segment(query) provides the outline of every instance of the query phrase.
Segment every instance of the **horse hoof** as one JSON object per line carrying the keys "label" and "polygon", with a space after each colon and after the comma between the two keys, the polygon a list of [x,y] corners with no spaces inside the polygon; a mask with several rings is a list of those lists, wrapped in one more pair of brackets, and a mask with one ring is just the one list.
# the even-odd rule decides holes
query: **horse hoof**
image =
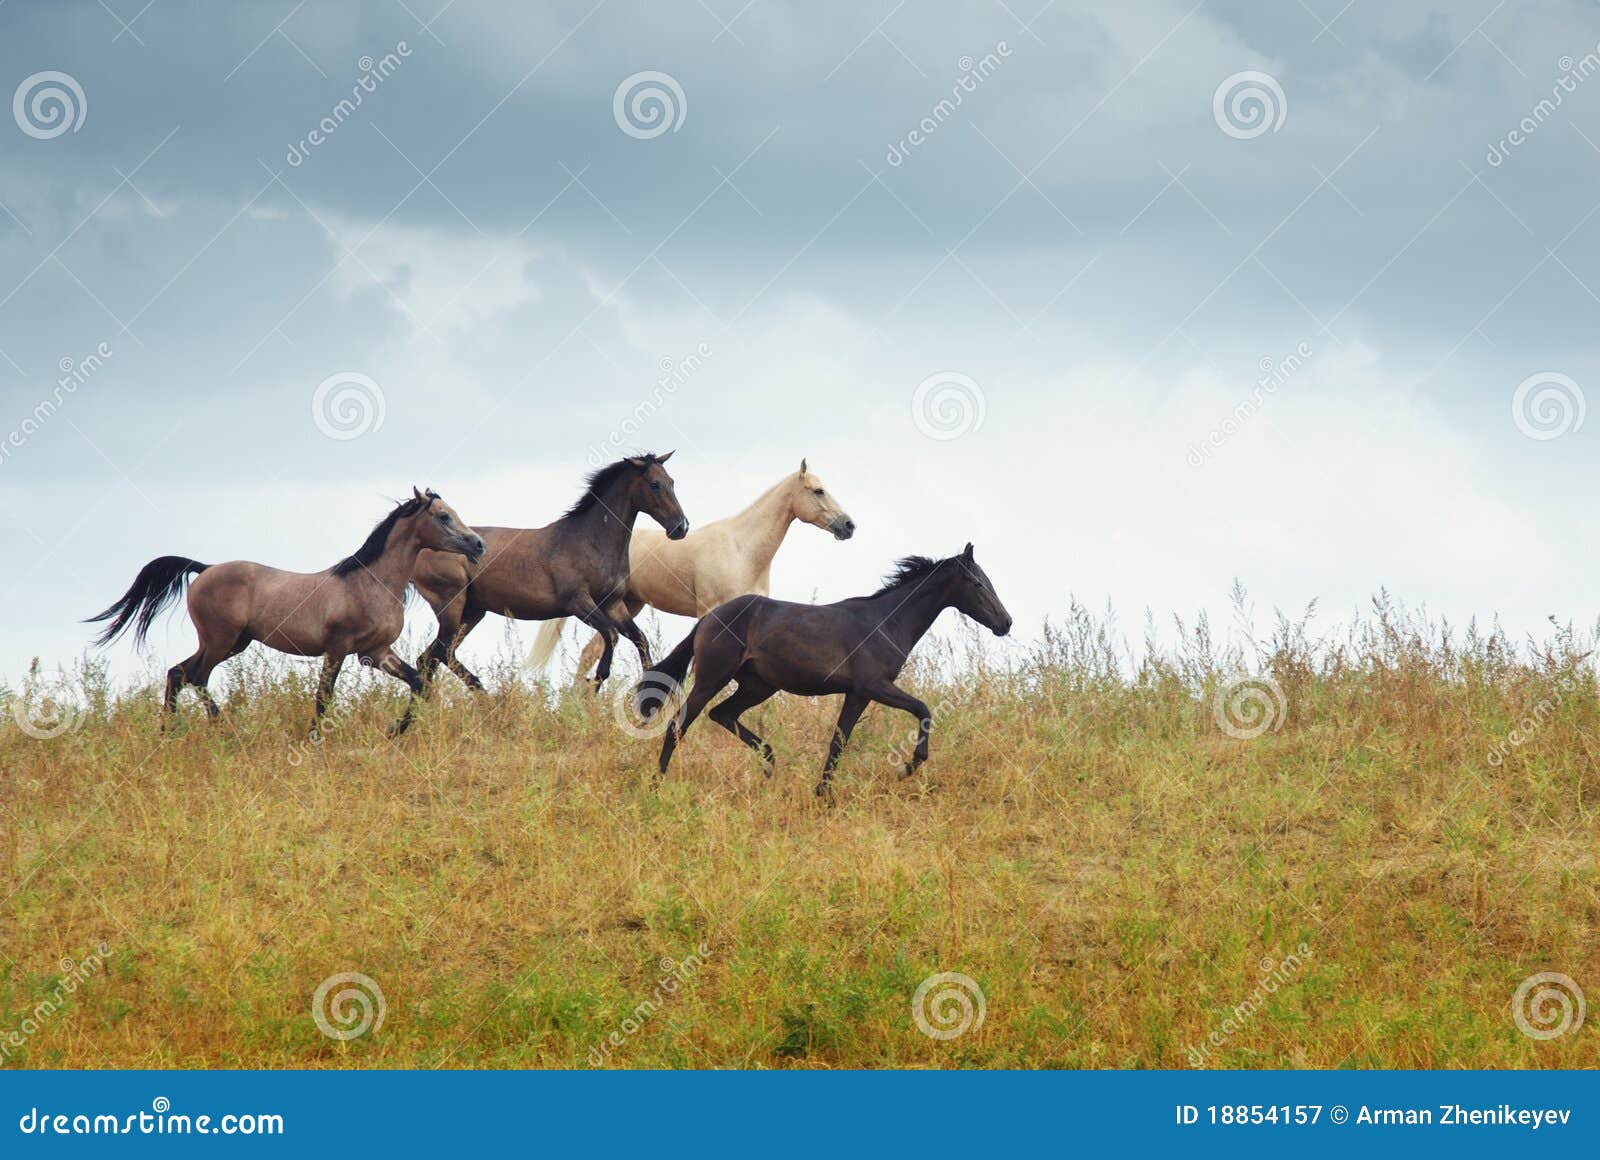
{"label": "horse hoof", "polygon": [[915,763],[908,762],[900,775],[900,779],[908,778],[914,775],[918,767]]}
{"label": "horse hoof", "polygon": [[407,731],[412,722],[403,719],[390,725],[387,731],[387,737],[392,740],[398,737]]}

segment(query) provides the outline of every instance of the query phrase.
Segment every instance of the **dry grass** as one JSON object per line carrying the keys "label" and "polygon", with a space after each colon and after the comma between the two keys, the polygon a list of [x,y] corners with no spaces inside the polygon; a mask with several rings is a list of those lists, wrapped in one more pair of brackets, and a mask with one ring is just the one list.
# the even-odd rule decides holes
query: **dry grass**
{"label": "dry grass", "polygon": [[[389,683],[346,679],[344,725],[295,766],[287,755],[308,714],[310,672],[249,658],[214,727],[186,703],[182,730],[160,738],[152,689],[111,697],[91,670],[82,726],[52,741],[0,730],[0,1051],[12,1066],[579,1067],[615,1031],[610,1067],[1179,1067],[1253,995],[1260,1001],[1204,1060],[1206,1066],[1504,1067],[1600,1065],[1600,1018],[1547,1043],[1519,1033],[1509,1007],[1518,982],[1538,970],[1563,971],[1600,999],[1600,702],[1571,631],[1537,648],[1418,623],[1384,604],[1337,641],[1310,641],[1305,623],[1280,622],[1259,650],[1214,644],[1204,623],[1133,663],[1111,629],[1077,608],[1036,647],[997,660],[965,647],[910,679],[941,712],[925,777],[897,782],[886,761],[910,720],[875,707],[858,731],[831,811],[811,795],[837,703],[780,699],[751,716],[780,752],[770,783],[733,739],[707,722],[690,734],[665,787],[648,785],[656,746],[619,731],[609,710],[570,696],[553,708],[514,682],[475,700],[451,686],[399,746],[383,735],[400,702]],[[971,975],[987,996],[983,1025],[943,1043],[918,1033],[909,1006],[918,982],[937,970]],[[346,1043],[321,1035],[310,1016],[313,990],[340,970],[371,975],[387,1001],[382,1028]],[[1270,672],[1288,699],[1282,728],[1246,742],[1218,729],[1210,696],[1230,672]],[[105,942],[105,968],[39,1018],[66,958],[81,960]],[[703,942],[706,962],[623,1035],[663,975],[662,959],[686,962]],[[1266,995],[1261,970],[1304,945],[1311,954]],[[1530,715],[1537,727],[1494,764],[1489,753]]]}

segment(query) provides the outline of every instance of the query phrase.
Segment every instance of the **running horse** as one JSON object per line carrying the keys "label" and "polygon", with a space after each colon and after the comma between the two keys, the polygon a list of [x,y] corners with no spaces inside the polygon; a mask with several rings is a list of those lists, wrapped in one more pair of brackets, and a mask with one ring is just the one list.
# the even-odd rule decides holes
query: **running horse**
{"label": "running horse", "polygon": [[[738,514],[707,524],[675,542],[653,528],[635,529],[629,547],[630,567],[623,610],[630,621],[647,605],[670,614],[699,617],[737,596],[749,594],[769,595],[771,564],[793,523],[799,521],[821,528],[841,541],[851,539],[857,526],[802,458],[798,473],[786,475]],[[533,674],[544,670],[555,650],[565,619],[553,619],[542,625],[526,663]],[[583,649],[576,670],[580,678],[591,670],[603,647],[603,638],[597,634]]]}
{"label": "running horse", "polygon": [[619,633],[634,644],[647,668],[649,664],[648,642],[622,606],[629,574],[629,545],[637,516],[643,512],[661,524],[670,540],[682,540],[689,527],[664,465],[673,453],[627,457],[591,473],[583,496],[557,521],[537,529],[481,527],[488,552],[481,561],[468,562],[440,552],[423,553],[414,583],[439,618],[439,632],[421,662],[422,679],[430,681],[439,664],[445,664],[473,689],[482,689],[482,683],[455,655],[461,642],[489,611],[522,620],[577,616],[603,636],[603,649],[594,684],[596,690],[609,675],[614,648]]}
{"label": "running horse", "polygon": [[404,716],[389,729],[392,737],[409,727],[422,682],[418,672],[391,649],[404,627],[405,594],[423,552],[442,552],[473,560],[482,556],[486,543],[437,493],[414,490],[412,497],[400,503],[376,526],[356,552],[319,573],[297,573],[246,561],[207,565],[186,557],[166,556],[152,560],[141,570],[123,597],[87,622],[110,622],[94,642],[104,647],[132,628],[136,644],[142,647],[155,616],[187,589],[187,607],[200,641],[196,653],[168,670],[163,705],[168,716],[175,712],[177,696],[186,683],[196,687],[212,719],[220,712],[207,686],[212,670],[256,641],[293,656],[323,656],[324,662],[316,694],[313,733],[331,698],[343,662],[349,654],[405,682],[412,692]]}
{"label": "running horse", "polygon": [[820,606],[747,595],[713,609],[664,660],[644,674],[634,692],[635,710],[647,721],[678,694],[692,664],[696,679],[675,719],[668,722],[659,760],[660,775],[665,776],[678,741],[714,696],[731,681],[738,681],[735,691],[711,710],[710,718],[760,754],[766,774],[772,773],[773,751],[769,745],[739,721],[741,715],[781,690],[806,696],[845,695],[816,794],[831,799],[831,776],[855,726],[869,704],[875,702],[910,713],[918,720],[917,744],[901,776],[910,776],[928,757],[931,714],[926,703],[894,684],[911,652],[945,608],[955,608],[1003,638],[1014,623],[968,544],[962,554],[939,560],[918,556],[904,557],[877,593]]}

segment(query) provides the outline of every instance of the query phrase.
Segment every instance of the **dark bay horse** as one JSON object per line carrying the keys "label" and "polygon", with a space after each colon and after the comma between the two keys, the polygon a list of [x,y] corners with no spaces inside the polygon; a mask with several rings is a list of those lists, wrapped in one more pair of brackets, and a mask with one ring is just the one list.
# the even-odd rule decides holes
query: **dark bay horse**
{"label": "dark bay horse", "polygon": [[919,721],[916,748],[902,776],[909,776],[927,759],[931,718],[927,704],[894,684],[910,653],[944,609],[953,607],[1003,637],[1014,623],[986,574],[976,563],[970,542],[962,554],[939,560],[916,556],[903,558],[882,588],[873,594],[821,606],[780,601],[752,594],[729,601],[702,618],[691,633],[659,664],[644,674],[635,690],[635,708],[647,720],[675,693],[693,665],[696,680],[675,720],[668,725],[659,760],[660,773],[665,776],[678,740],[718,691],[736,679],[737,689],[711,711],[710,718],[760,754],[767,774],[772,772],[772,747],[738,721],[742,714],[782,690],[807,696],[845,694],[817,793],[828,798],[832,773],[856,723],[871,701],[906,711]]}
{"label": "dark bay horse", "polygon": [[470,562],[438,552],[423,553],[413,582],[439,618],[438,635],[420,663],[423,680],[430,680],[439,663],[445,664],[473,689],[482,689],[481,681],[454,656],[458,645],[490,611],[521,621],[574,616],[599,631],[605,643],[594,683],[596,689],[608,677],[618,634],[627,636],[649,667],[648,643],[624,607],[629,571],[629,546],[637,516],[642,512],[658,521],[672,540],[682,539],[689,527],[664,465],[673,453],[627,457],[591,473],[584,493],[559,520],[538,529],[481,527],[487,550],[483,560]]}
{"label": "dark bay horse", "polygon": [[206,685],[214,668],[255,641],[291,655],[325,657],[316,697],[313,731],[324,712],[345,658],[352,654],[406,683],[413,693],[404,715],[390,730],[395,735],[409,726],[422,682],[416,670],[391,650],[404,625],[405,595],[422,552],[433,549],[477,560],[484,553],[484,540],[433,492],[414,491],[413,496],[397,505],[374,529],[356,552],[319,573],[294,573],[243,560],[211,566],[185,557],[164,556],[147,563],[123,597],[88,622],[110,622],[94,643],[106,646],[130,628],[141,647],[156,615],[188,588],[187,607],[200,639],[197,652],[168,671],[164,699],[165,712],[172,713],[184,683],[195,685],[211,717],[220,712]]}

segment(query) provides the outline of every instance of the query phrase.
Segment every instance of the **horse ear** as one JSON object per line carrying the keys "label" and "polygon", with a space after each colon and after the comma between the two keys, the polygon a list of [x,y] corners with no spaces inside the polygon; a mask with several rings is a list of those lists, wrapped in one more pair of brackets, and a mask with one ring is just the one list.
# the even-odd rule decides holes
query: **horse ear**
{"label": "horse ear", "polygon": [[414,486],[413,489],[413,497],[417,500],[422,500],[423,498],[421,491]]}
{"label": "horse ear", "polygon": [[647,465],[645,458],[640,456],[631,456],[626,458],[626,462],[632,466],[638,468],[642,468]]}
{"label": "horse ear", "polygon": [[807,474],[807,459],[802,458],[799,471],[799,475],[803,475]]}
{"label": "horse ear", "polygon": [[968,542],[965,547],[964,552],[964,558],[968,561],[972,561],[974,558],[974,547],[972,543]]}
{"label": "horse ear", "polygon": [[655,461],[658,464],[663,464],[675,454],[675,449],[657,457]]}

